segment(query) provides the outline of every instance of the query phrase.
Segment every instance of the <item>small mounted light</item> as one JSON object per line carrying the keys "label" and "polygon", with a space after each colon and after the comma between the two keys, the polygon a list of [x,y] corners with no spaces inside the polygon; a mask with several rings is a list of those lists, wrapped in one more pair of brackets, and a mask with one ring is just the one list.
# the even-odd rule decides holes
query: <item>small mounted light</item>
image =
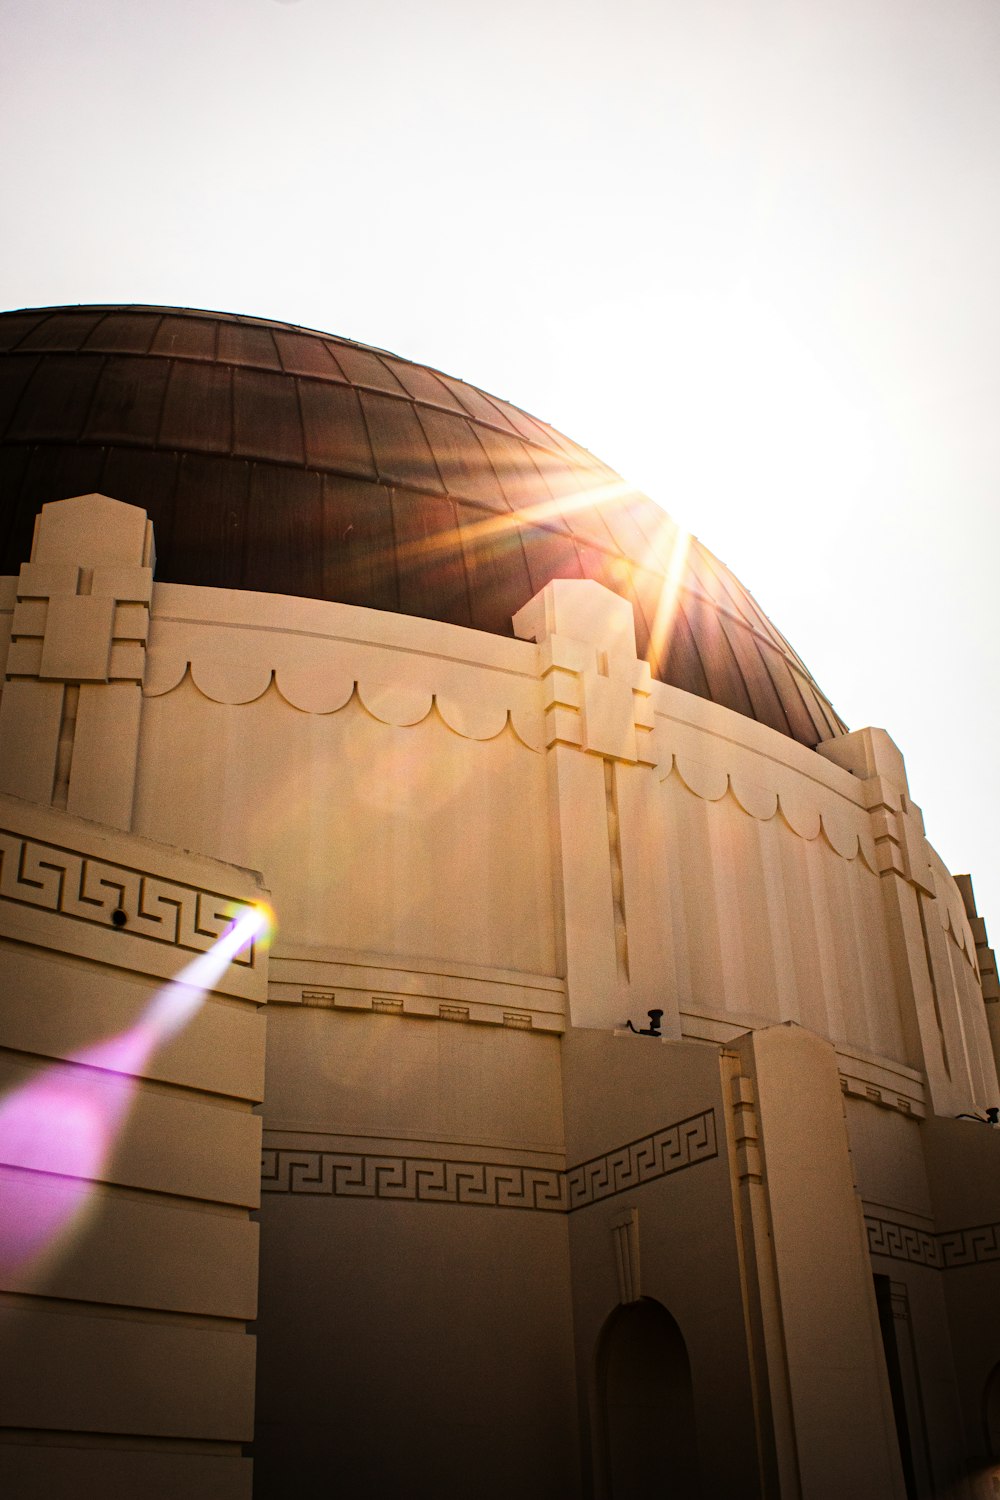
{"label": "small mounted light", "polygon": [[650,1024],[647,1028],[637,1029],[633,1025],[630,1019],[626,1023],[627,1028],[635,1034],[660,1038],[663,1010],[654,1008],[647,1012]]}

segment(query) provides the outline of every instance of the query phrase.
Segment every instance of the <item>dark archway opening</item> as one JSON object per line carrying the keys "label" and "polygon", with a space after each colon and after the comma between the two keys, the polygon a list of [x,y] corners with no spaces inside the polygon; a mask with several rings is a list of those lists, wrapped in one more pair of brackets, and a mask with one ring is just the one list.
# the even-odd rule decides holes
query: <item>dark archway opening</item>
{"label": "dark archway opening", "polygon": [[997,1364],[991,1372],[984,1387],[983,1404],[984,1431],[987,1455],[995,1463],[1000,1462],[1000,1364]]}
{"label": "dark archway opening", "polygon": [[690,1364],[684,1339],[674,1319],[659,1302],[646,1298],[616,1309],[602,1331],[598,1353],[598,1379],[604,1431],[604,1465],[607,1493],[611,1500],[701,1500],[701,1488]]}

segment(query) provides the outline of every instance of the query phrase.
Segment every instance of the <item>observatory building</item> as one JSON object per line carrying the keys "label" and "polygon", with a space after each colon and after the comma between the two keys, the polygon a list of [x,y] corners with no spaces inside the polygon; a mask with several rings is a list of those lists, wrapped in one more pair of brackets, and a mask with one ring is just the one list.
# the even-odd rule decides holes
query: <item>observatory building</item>
{"label": "observatory building", "polygon": [[0,1292],[0,1489],[15,1500],[302,1500],[396,1496],[412,1500],[994,1500],[1000,1488],[1000,1161],[997,972],[968,878],[950,875],[927,840],[900,752],[883,728],[848,729],[793,649],[726,566],[590,453],[502,399],[388,353],[281,323],[178,309],[97,306],[0,314]]}

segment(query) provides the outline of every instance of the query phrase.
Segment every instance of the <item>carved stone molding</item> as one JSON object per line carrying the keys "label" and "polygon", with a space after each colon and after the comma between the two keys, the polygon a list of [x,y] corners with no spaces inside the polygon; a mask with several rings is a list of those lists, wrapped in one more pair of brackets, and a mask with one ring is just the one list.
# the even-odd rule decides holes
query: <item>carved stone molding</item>
{"label": "carved stone molding", "polygon": [[570,1211],[607,1198],[712,1158],[718,1155],[715,1112],[710,1109],[663,1128],[653,1133],[568,1169],[566,1176]]}
{"label": "carved stone molding", "polygon": [[718,1156],[714,1110],[709,1109],[564,1171],[516,1164],[386,1154],[279,1147],[264,1149],[262,1168],[263,1192],[439,1203],[571,1213]]}
{"label": "carved stone molding", "polygon": [[1000,1224],[996,1223],[937,1232],[926,1231],[904,1223],[866,1214],[865,1220],[870,1253],[939,1270],[945,1270],[1000,1262]]}
{"label": "carved stone molding", "polygon": [[[435,712],[450,730],[467,739],[488,740],[502,733],[509,724],[523,745],[538,752],[544,747],[540,687],[536,673],[451,659],[441,651],[423,651],[352,639],[346,632],[358,628],[349,607],[330,604],[330,634],[305,634],[244,623],[172,618],[154,608],[144,689],[145,697],[160,697],[175,690],[188,678],[203,697],[220,704],[247,705],[259,699],[273,686],[289,706],[306,714],[327,715],[341,711],[354,698],[371,717],[395,727],[414,726]],[[333,634],[341,619],[344,637]]]}
{"label": "carved stone molding", "polygon": [[[257,876],[81,820],[65,813],[12,798],[0,799],[0,933],[6,938],[169,979],[194,955],[208,950],[240,911],[265,896]],[[266,1000],[266,947],[256,941],[233,959],[215,986],[220,992],[261,1003]],[[208,882],[230,873],[233,887],[225,891]]]}
{"label": "carved stone molding", "polygon": [[822,836],[833,851],[848,861],[860,857],[874,874],[879,870],[875,843],[865,810],[829,793],[822,803],[809,797],[810,787],[805,778],[795,777],[796,784],[781,787],[759,783],[735,770],[680,754],[667,754],[660,763],[661,782],[673,776],[692,794],[705,801],[719,801],[729,794],[743,812],[759,821],[769,821],[779,814],[789,829],[803,839],[810,841]]}
{"label": "carved stone molding", "polygon": [[[38,908],[107,927],[115,910],[125,911],[131,933],[195,952],[207,951],[232,919],[234,900],[220,892],[207,891],[169,881],[136,869],[103,861],[72,850],[0,829],[0,900]],[[238,954],[232,962],[251,967],[252,952]]]}
{"label": "carved stone molding", "polygon": [[614,1217],[611,1226],[620,1302],[624,1305],[640,1300],[641,1288],[639,1242],[639,1210],[633,1207],[623,1211]]}
{"label": "carved stone molding", "polygon": [[468,965],[413,962],[406,967],[388,962],[383,955],[345,951],[277,948],[270,955],[269,1002],[349,1012],[371,1012],[408,1018],[454,1020],[560,1033],[565,1027],[565,982],[559,978]]}

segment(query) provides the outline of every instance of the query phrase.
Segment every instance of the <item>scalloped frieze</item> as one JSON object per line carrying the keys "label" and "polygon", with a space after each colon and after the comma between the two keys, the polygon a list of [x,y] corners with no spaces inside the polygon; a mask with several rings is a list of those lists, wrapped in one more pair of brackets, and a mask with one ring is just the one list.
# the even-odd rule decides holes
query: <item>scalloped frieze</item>
{"label": "scalloped frieze", "polygon": [[795,834],[810,842],[821,835],[837,854],[850,861],[859,856],[873,873],[878,873],[874,841],[866,812],[849,804],[837,806],[832,797],[823,805],[809,796],[810,784],[795,786],[793,779],[802,780],[795,771],[776,767],[783,785],[767,787],[738,771],[730,771],[718,762],[700,761],[690,755],[677,753],[666,756],[660,765],[661,781],[674,774],[690,792],[703,800],[718,801],[728,794],[746,814],[760,821],[769,821],[778,814]]}
{"label": "scalloped frieze", "polygon": [[938,916],[943,930],[951,935],[957,946],[961,949],[972,966],[978,970],[975,941],[958,886],[938,854],[929,845]]}
{"label": "scalloped frieze", "polygon": [[434,696],[432,691],[399,678],[361,676],[357,680],[358,699],[370,715],[383,723],[399,727],[408,727],[422,722],[433,708]]}
{"label": "scalloped frieze", "polygon": [[246,705],[264,696],[273,681],[282,698],[295,710],[323,716],[343,709],[355,694],[366,711],[380,722],[400,727],[421,723],[435,708],[446,726],[465,739],[488,740],[498,736],[509,722],[521,743],[538,753],[545,749],[540,682],[534,677],[425,654],[365,643],[156,619],[147,656],[144,695],[158,698],[176,689],[188,674],[199,692],[214,703]]}

